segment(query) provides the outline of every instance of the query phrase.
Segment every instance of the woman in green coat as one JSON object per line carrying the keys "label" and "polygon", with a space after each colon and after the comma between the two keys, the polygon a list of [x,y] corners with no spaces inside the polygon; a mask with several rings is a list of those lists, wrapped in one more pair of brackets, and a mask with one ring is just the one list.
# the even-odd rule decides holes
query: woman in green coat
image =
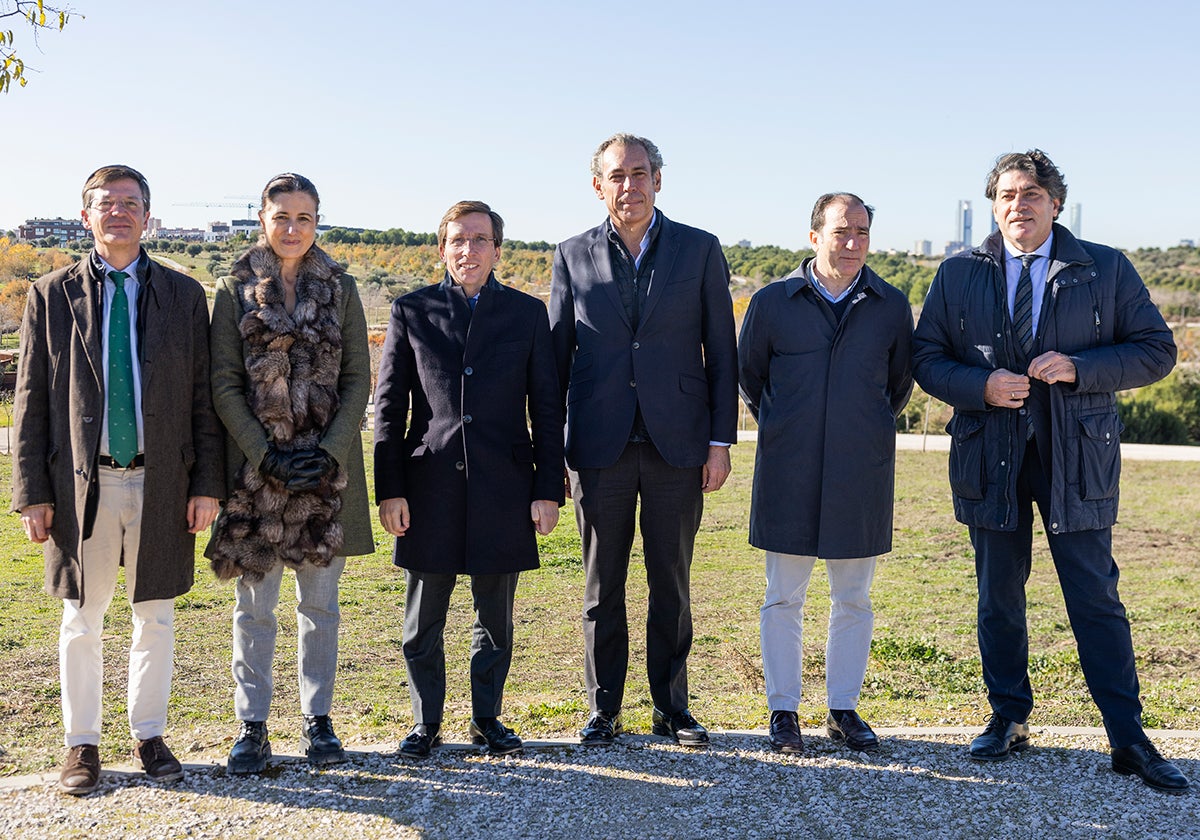
{"label": "woman in green coat", "polygon": [[319,197],[311,180],[289,172],[272,178],[263,191],[259,217],[263,230],[258,243],[247,251],[217,286],[211,330],[213,404],[227,431],[228,502],[216,524],[207,554],[219,579],[237,578],[233,631],[234,708],[242,725],[226,766],[230,774],[260,773],[271,753],[266,724],[272,697],[272,665],[277,627],[275,612],[285,565],[296,572],[299,682],[303,721],[300,744],[312,764],[331,764],[346,759],[329,719],[337,657],[338,581],[347,557],[374,552],[359,429],[369,395],[370,377],[365,318],[354,280],[315,244]]}

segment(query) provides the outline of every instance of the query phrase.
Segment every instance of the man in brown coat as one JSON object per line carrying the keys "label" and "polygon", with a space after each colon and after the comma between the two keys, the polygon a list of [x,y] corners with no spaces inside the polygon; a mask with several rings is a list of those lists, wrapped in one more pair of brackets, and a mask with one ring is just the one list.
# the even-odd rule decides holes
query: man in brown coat
{"label": "man in brown coat", "polygon": [[139,244],[149,216],[150,191],[143,175],[126,166],[106,166],[91,175],[84,186],[82,218],[95,239],[95,249],[76,264],[38,279],[29,292],[23,323],[14,416],[13,510],[18,511],[28,538],[45,546],[45,590],[65,601],[60,643],[60,677],[67,757],[58,782],[63,791],[80,796],[93,790],[98,782],[102,685],[101,635],[104,615],[114,595],[119,565],[125,565],[126,591],[132,606],[133,628],[129,658],[128,707],[135,756],[150,777],[164,782],[182,778],[182,768],[163,741],[173,662],[173,599],[189,590],[193,582],[195,534],[211,526],[223,485],[222,441],[209,390],[208,313],[204,290],[193,280],[151,261]]}

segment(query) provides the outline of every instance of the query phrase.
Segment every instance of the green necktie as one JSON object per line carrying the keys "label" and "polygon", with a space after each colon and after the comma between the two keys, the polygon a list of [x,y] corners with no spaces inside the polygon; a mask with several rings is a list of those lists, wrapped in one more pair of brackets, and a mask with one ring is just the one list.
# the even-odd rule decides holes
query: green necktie
{"label": "green necktie", "polygon": [[135,412],[128,298],[125,289],[125,281],[129,275],[120,271],[113,271],[108,275],[114,280],[115,290],[110,311],[109,331],[108,386],[108,417],[109,453],[116,463],[122,466],[128,466],[137,454],[137,433]]}

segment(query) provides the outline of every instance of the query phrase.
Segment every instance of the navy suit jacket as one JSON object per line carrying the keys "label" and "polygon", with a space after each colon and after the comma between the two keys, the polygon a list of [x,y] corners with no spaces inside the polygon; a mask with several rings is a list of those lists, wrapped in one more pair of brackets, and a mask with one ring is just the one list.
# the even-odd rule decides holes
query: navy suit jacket
{"label": "navy suit jacket", "polygon": [[737,419],[737,351],[729,283],[729,270],[716,236],[672,221],[660,212],[657,250],[638,329],[634,329],[624,309],[612,271],[607,222],[559,244],[554,260],[549,311],[554,348],[566,410],[566,460],[572,469],[605,468],[615,463],[627,444],[639,402],[648,434],[666,462],[681,469],[704,465],[710,441],[735,443]]}

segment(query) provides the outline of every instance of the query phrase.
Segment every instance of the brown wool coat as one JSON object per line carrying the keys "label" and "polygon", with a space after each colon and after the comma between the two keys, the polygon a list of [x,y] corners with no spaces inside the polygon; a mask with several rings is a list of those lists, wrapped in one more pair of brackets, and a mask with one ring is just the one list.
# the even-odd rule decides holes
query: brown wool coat
{"label": "brown wool coat", "polygon": [[[21,349],[14,409],[13,510],[40,503],[54,503],[55,511],[49,540],[45,545],[45,588],[50,595],[78,600],[82,592],[82,544],[94,518],[97,493],[96,460],[99,453],[104,406],[102,359],[102,287],[87,258],[38,280],[29,291],[21,336]],[[195,538],[186,527],[187,500],[192,496],[221,497],[225,491],[219,424],[212,407],[209,388],[208,312],[204,291],[194,280],[144,258],[145,274],[139,300],[139,321],[145,475],[144,500],[135,602],[177,597],[193,585]]]}
{"label": "brown wool coat", "polygon": [[[342,556],[370,555],[374,548],[360,428],[370,393],[370,366],[365,316],[353,276],[339,274],[340,294],[338,317],[341,329],[342,349],[335,355],[339,366],[338,387],[340,406],[319,443],[345,470],[348,485],[341,492],[341,509],[336,518],[343,531]],[[238,294],[238,277],[224,277],[217,284],[211,328],[212,360],[212,392],[214,405],[227,432],[225,466],[228,482],[226,497],[232,494],[235,482],[247,463],[260,464],[268,449],[267,431],[246,400],[250,387],[247,371],[247,348],[239,327],[244,312]],[[328,260],[316,246],[309,254]],[[205,553],[212,557],[211,541]]]}

